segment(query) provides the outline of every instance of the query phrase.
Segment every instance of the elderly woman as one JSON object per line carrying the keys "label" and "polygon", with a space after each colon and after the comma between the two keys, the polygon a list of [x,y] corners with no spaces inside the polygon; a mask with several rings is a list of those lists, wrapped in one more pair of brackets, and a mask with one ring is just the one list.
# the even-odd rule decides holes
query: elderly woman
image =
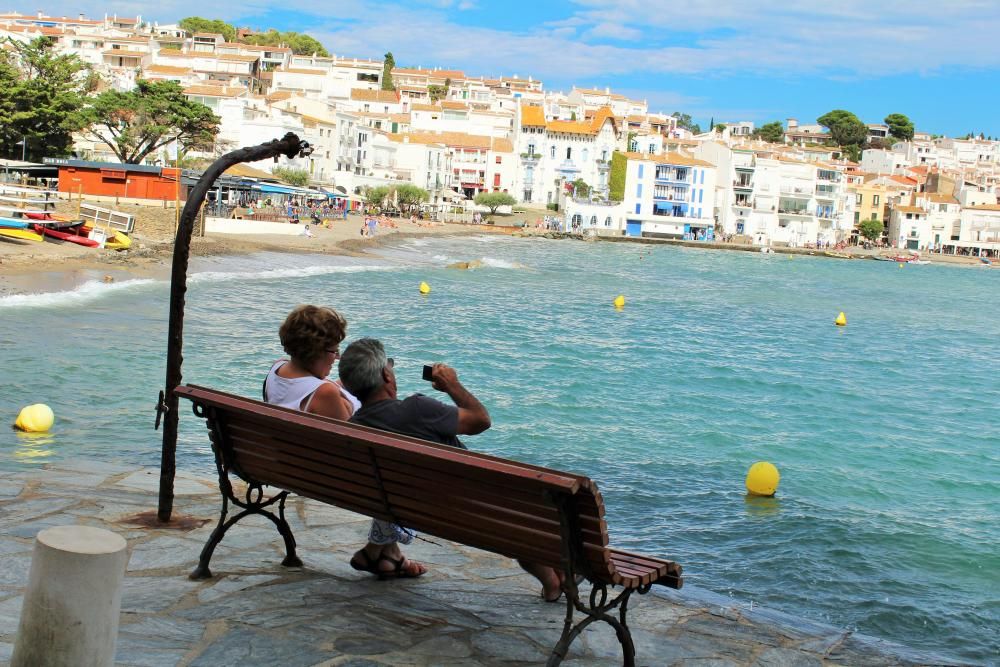
{"label": "elderly woman", "polygon": [[[312,305],[301,305],[292,310],[278,331],[283,349],[291,358],[273,363],[265,380],[263,390],[265,402],[309,413],[346,420],[360,407],[360,402],[338,382],[328,379],[334,363],[340,356],[340,346],[346,335],[347,322],[340,314],[329,308]],[[412,533],[389,522],[373,519],[367,545],[352,556],[350,563],[354,569],[375,574],[381,579],[422,576],[427,570],[423,564],[404,558],[397,544],[409,544],[413,538]]]}
{"label": "elderly woman", "polygon": [[279,337],[283,348],[290,358],[277,361],[270,369],[264,383],[264,400],[268,403],[346,421],[361,404],[337,382],[328,379],[334,363],[340,357],[340,345],[346,335],[347,321],[333,309],[312,305],[300,305],[289,314],[279,330]]}

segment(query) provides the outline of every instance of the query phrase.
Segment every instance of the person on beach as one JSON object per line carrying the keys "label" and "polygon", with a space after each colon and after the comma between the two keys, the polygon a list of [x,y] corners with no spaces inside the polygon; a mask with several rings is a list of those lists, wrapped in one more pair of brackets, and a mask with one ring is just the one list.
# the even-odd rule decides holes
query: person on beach
{"label": "person on beach", "polygon": [[[397,397],[397,387],[393,359],[387,357],[382,342],[371,338],[363,338],[351,343],[344,351],[338,369],[342,385],[361,400],[361,406],[349,420],[354,423],[465,449],[458,435],[475,435],[489,429],[492,423],[488,411],[478,399],[461,384],[454,369],[444,364],[434,364],[432,368],[432,387],[447,394],[455,405],[449,405],[421,394],[414,394],[402,400]],[[371,572],[381,577],[418,577],[427,572],[425,565],[405,558],[399,550],[399,544],[411,544],[414,534],[406,528],[387,522],[374,520],[369,535],[369,542],[352,557],[350,564],[356,569]],[[550,567],[519,561],[519,565],[543,583],[542,597],[548,601],[557,601],[561,594],[561,575]]]}

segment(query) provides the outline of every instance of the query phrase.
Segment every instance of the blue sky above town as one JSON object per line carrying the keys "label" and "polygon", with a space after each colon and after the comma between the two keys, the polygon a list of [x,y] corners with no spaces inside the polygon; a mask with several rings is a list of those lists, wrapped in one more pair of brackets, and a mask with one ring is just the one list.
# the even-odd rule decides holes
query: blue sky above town
{"label": "blue sky above town", "polygon": [[206,6],[191,0],[167,0],[154,4],[117,0],[112,3],[59,1],[50,13],[74,15],[82,10],[95,17],[111,12],[167,23],[192,15],[223,19],[241,26],[303,31],[319,39],[332,54],[380,59],[391,50],[398,65],[459,69],[471,76],[532,76],[543,81],[547,90],[569,91],[572,86],[605,88],[648,101],[651,111],[690,113],[699,123],[751,120],[759,123],[793,117],[806,124],[835,107],[851,110],[867,122],[879,122],[891,112],[908,114],[919,130],[952,136],[975,132],[1000,137],[996,110],[1000,97],[1000,3],[995,0],[741,0],[688,0],[682,3],[659,0],[406,0],[342,0],[338,2],[249,0]]}

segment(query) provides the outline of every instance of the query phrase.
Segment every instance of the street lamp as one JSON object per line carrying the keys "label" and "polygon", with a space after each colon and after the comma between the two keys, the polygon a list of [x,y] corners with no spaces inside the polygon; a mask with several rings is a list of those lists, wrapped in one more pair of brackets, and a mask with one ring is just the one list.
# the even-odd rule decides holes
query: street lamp
{"label": "street lamp", "polygon": [[26,162],[26,155],[27,137],[23,135],[22,140],[14,145],[20,144],[22,147],[22,162]]}

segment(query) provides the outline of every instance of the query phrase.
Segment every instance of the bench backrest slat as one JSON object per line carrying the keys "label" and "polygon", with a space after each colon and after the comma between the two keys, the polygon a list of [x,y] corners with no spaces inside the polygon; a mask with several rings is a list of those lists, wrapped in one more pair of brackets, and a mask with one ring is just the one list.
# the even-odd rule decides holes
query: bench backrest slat
{"label": "bench backrest slat", "polygon": [[622,558],[623,571],[617,573],[609,550],[603,500],[595,484],[587,477],[459,449],[323,417],[290,410],[196,386],[180,386],[175,393],[209,409],[218,434],[213,436],[217,452],[232,470],[251,483],[267,484],[376,518],[397,521],[409,528],[505,555],[554,566],[562,564],[563,552],[559,512],[553,494],[572,497],[581,534],[583,563],[595,578],[618,583],[632,576],[630,561]]}

